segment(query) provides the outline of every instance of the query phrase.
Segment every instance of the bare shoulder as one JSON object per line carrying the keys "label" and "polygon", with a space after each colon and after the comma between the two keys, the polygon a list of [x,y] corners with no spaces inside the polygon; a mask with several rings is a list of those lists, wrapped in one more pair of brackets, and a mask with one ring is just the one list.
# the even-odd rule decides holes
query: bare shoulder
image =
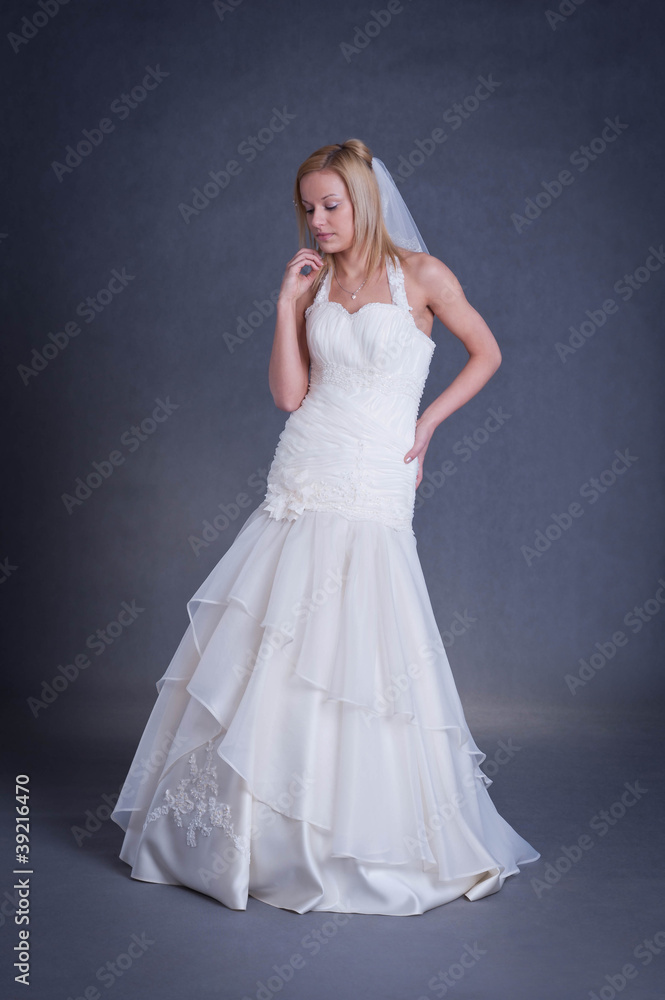
{"label": "bare shoulder", "polygon": [[427,253],[415,251],[407,251],[402,266],[407,299],[412,309],[412,316],[417,326],[430,337],[436,316],[448,327],[454,316],[467,305],[462,286],[450,268],[439,259]]}
{"label": "bare shoulder", "polygon": [[[453,297],[464,297],[462,286],[453,272],[444,262],[428,253],[413,251],[408,251],[403,266],[408,297],[417,301],[422,309],[428,306],[431,308],[443,301],[448,301]],[[408,295],[411,286],[412,295]]]}

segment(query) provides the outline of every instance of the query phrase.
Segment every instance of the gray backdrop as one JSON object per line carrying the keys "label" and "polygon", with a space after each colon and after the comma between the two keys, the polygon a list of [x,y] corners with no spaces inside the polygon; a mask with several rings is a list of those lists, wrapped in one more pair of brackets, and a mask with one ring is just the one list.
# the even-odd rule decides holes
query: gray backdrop
{"label": "gray backdrop", "polygon": [[[428,452],[413,525],[431,598],[469,719],[535,718],[555,732],[566,713],[639,712],[660,700],[665,583],[662,555],[662,424],[664,248],[662,10],[654,0],[541,3],[419,0],[372,4],[253,0],[84,3],[4,4],[5,182],[0,241],[4,262],[6,444],[2,581],[8,718],[15,745],[49,751],[70,740],[85,759],[112,745],[107,791],[121,782],[155,697],[155,687],[187,625],[186,602],[230,545],[247,516],[264,498],[263,479],[287,415],[274,407],[267,381],[276,296],[286,264],[298,247],[291,189],[298,164],[320,145],[359,136],[390,168],[429,246],[455,273],[500,343],[504,364],[483,391],[437,429]],[[436,320],[433,358],[423,409],[450,383],[467,359],[462,345]]]}
{"label": "gray backdrop", "polygon": [[[586,3],[550,24],[544,8],[534,3],[404,3],[371,39],[361,4],[245,3],[71,4],[4,55],[13,95],[6,115],[12,184],[5,199],[3,232],[8,318],[4,391],[11,407],[3,598],[19,659],[8,672],[19,727],[43,720],[51,732],[126,727],[135,734],[187,621],[185,605],[264,494],[262,481],[287,415],[274,407],[267,381],[276,296],[287,261],[298,248],[291,189],[298,164],[319,145],[358,135],[392,170],[432,252],[450,266],[501,345],[504,364],[483,391],[437,429],[428,452],[413,524],[434,610],[444,634],[458,613],[467,623],[445,639],[464,703],[623,705],[651,701],[659,690],[658,655],[663,633],[661,449],[663,244],[661,17],[654,3]],[[462,345],[436,320],[434,354],[422,409],[446,387],[467,359]],[[44,711],[27,705],[79,653],[91,664]],[[110,645],[87,647],[88,636],[116,620],[124,600],[143,609]],[[168,404],[151,422],[157,399]],[[23,7],[4,24],[15,29]],[[625,615],[651,601],[641,617]]]}

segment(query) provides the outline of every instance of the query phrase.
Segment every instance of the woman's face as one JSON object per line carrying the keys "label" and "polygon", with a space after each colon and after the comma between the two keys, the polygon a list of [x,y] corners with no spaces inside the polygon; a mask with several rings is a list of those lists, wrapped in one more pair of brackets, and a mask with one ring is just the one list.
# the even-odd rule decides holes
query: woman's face
{"label": "woman's face", "polygon": [[326,169],[307,173],[300,181],[300,193],[306,211],[309,228],[317,240],[322,251],[326,253],[334,253],[348,249],[352,246],[354,235],[353,209],[346,185],[341,176],[335,170]]}

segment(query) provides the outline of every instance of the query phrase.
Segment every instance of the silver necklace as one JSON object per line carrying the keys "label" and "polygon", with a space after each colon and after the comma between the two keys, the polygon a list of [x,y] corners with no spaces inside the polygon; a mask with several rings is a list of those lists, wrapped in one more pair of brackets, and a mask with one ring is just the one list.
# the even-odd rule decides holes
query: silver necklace
{"label": "silver necklace", "polygon": [[354,291],[356,292],[351,292],[343,287],[339,281],[335,273],[335,279],[341,289],[351,296],[351,298],[355,301],[357,294],[366,282],[368,278],[365,278],[361,285]]}
{"label": "silver necklace", "polygon": [[357,289],[353,292],[350,291],[344,288],[339,281],[335,272],[334,276],[337,283],[341,289],[351,296],[354,301],[357,295],[357,294],[366,282],[368,280],[369,274]]}

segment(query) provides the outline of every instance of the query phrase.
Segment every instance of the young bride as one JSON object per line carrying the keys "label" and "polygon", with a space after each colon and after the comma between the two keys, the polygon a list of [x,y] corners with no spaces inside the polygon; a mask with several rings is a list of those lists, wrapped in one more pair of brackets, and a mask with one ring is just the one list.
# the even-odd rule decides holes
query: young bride
{"label": "young bride", "polygon": [[[298,912],[319,910],[398,915],[418,914],[463,895],[472,901],[490,894],[540,854],[499,815],[488,793],[489,779],[479,767],[485,757],[469,731],[422,573],[411,521],[424,458],[435,428],[484,387],[502,360],[494,337],[447,266],[429,253],[385,165],[357,138],[316,150],[299,167],[294,188],[302,246],[287,264],[279,298],[268,382],[276,405],[289,413],[268,475],[266,495],[188,604],[190,623],[166,671],[157,682],[158,696],[111,818],[126,831],[120,854],[138,880],[187,885],[235,909],[246,909],[249,896]],[[435,315],[462,341],[470,356],[461,373],[418,417],[419,404],[436,344],[430,336]]]}

